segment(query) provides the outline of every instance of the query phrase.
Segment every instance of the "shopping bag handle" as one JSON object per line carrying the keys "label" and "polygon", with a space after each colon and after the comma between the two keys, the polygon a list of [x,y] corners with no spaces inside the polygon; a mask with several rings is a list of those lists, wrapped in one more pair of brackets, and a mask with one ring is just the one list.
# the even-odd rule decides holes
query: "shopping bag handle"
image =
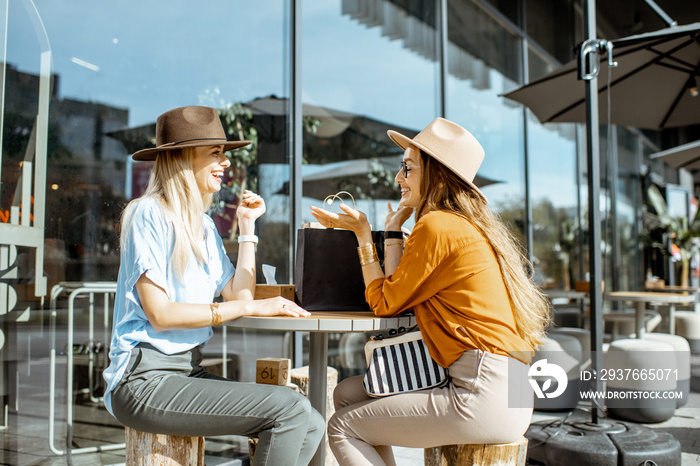
{"label": "shopping bag handle", "polygon": [[356,209],[355,200],[353,196],[349,192],[345,191],[341,191],[337,193],[327,196],[324,200],[323,207],[324,211],[326,204],[329,204],[329,211],[332,212],[332,208],[335,200],[338,199],[343,202],[342,198],[339,196],[342,194],[346,194],[351,198],[353,205],[353,209]]}

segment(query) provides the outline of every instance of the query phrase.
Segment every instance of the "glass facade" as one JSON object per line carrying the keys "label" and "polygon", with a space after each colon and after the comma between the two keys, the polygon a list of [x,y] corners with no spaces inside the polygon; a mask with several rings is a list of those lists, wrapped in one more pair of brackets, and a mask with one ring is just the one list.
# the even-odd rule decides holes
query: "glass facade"
{"label": "glass facade", "polygon": [[[491,206],[511,225],[513,231],[524,240],[525,215],[524,138],[523,112],[519,106],[510,105],[499,95],[519,86],[521,70],[517,63],[522,62],[519,39],[511,30],[507,29],[485,10],[472,2],[449,1],[448,6],[448,67],[446,117],[468,128],[480,142],[484,148],[486,155],[479,172],[480,182]],[[490,41],[483,41],[482,37],[490,37]]]}
{"label": "glass facade", "polygon": [[[266,199],[267,212],[258,223],[258,264],[274,265],[278,283],[293,283],[296,220],[313,221],[309,207],[340,191],[350,192],[375,229],[382,229],[388,201],[399,202],[394,178],[403,152],[385,135],[389,128],[413,136],[437,116],[450,118],[474,133],[487,152],[476,181],[496,210],[522,241],[532,259],[537,282],[544,288],[571,289],[575,281],[584,279],[587,266],[587,189],[582,124],[542,124],[527,110],[501,95],[550,71],[573,58],[573,45],[581,40],[581,12],[577,1],[385,0],[188,1],[107,3],[82,0],[0,0],[3,30],[0,195],[0,302],[3,369],[0,375],[0,394],[6,406],[4,464],[23,464],[26,436],[40,443],[38,456],[59,456],[66,434],[64,405],[66,366],[62,352],[86,350],[68,347],[68,293],[50,295],[56,283],[114,282],[119,265],[119,224],[122,208],[143,191],[151,166],[131,161],[129,154],[154,142],[156,116],[173,107],[202,104],[217,108],[231,138],[254,140],[251,149],[234,153],[221,195],[211,212],[235,262],[235,209],[243,189],[254,189]],[[617,290],[642,287],[646,268],[663,271],[639,241],[643,188],[652,180],[679,184],[678,174],[648,156],[658,150],[659,137],[618,127],[606,153],[605,128],[601,128],[601,207],[609,206],[604,231],[606,279]],[[246,381],[254,380],[255,358],[292,355],[292,347],[307,349],[304,337],[229,329],[227,333],[218,332],[207,351],[232,358],[228,373]],[[88,333],[94,322],[88,310],[90,302],[83,296],[76,300],[75,343],[93,348],[107,339]],[[56,433],[48,442],[45,426],[49,405],[47,373],[56,368]],[[358,372],[338,356],[339,339],[331,336],[330,362],[343,376]],[[117,438],[121,432],[96,401],[79,406],[100,422],[111,425]],[[57,307],[55,334],[50,325],[51,304]],[[300,186],[291,175],[296,163],[301,163]],[[76,429],[85,445],[101,443]],[[295,108],[301,108],[301,127],[294,126]],[[299,25],[298,42],[292,43],[293,25]],[[49,362],[52,346],[58,351],[57,362]],[[301,67],[292,66],[296,55]]]}

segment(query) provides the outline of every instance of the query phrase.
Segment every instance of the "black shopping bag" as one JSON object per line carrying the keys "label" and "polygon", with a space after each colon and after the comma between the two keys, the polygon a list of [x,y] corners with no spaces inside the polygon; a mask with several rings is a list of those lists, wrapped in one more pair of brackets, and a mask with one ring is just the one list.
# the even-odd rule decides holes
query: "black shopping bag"
{"label": "black shopping bag", "polygon": [[[298,231],[295,273],[295,294],[300,306],[309,311],[371,311],[365,300],[365,287],[357,249],[358,245],[355,235],[352,231],[320,228],[305,228]],[[377,231],[372,233],[381,264],[384,256],[383,232]]]}

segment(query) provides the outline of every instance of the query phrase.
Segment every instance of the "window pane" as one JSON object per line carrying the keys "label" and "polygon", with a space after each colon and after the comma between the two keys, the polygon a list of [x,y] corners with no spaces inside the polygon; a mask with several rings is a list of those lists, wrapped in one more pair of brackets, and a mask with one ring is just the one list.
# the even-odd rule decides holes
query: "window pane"
{"label": "window pane", "polygon": [[573,45],[578,42],[576,31],[577,27],[580,23],[580,14],[573,2],[557,0],[525,0],[525,13],[527,20],[527,35],[561,63],[566,63],[574,58]]}
{"label": "window pane", "polygon": [[576,174],[576,139],[575,126],[571,124],[551,124],[541,125],[532,115],[528,121],[528,153],[533,229],[533,254],[535,269],[543,286],[552,288],[573,289],[575,281],[584,278],[578,276],[578,271],[574,266],[574,260],[577,255],[581,231],[577,216],[578,206]]}
{"label": "window pane", "polygon": [[[68,2],[37,0],[36,7],[51,45],[54,75],[50,113],[47,184],[51,189],[47,199],[46,238],[56,240],[62,254],[64,276],[49,279],[84,280],[116,280],[118,265],[118,224],[121,211],[130,198],[141,193],[148,176],[148,165],[132,163],[129,154],[152,144],[156,116],[174,107],[199,104],[217,107],[222,115],[236,116],[236,123],[228,126],[230,139],[257,138],[257,147],[248,153],[234,152],[234,164],[213,215],[221,234],[228,239],[240,191],[245,187],[259,191],[266,199],[269,211],[258,223],[263,247],[258,261],[276,265],[280,282],[289,281],[288,194],[276,194],[289,177],[285,146],[287,105],[284,67],[286,52],[286,3],[266,1],[249,4],[218,0],[199,4],[183,0],[170,1],[164,9],[162,3],[130,1],[99,5],[87,0]],[[36,80],[39,62],[36,41],[27,40],[34,26],[26,21],[9,21],[8,42],[8,66],[21,84]],[[36,90],[8,82],[6,121],[18,121],[37,110],[21,103],[36,101]],[[20,5],[14,1],[9,9]]]}
{"label": "window pane", "polygon": [[435,4],[433,0],[406,2],[372,2],[345,0],[303,3],[303,84],[304,114],[308,124],[304,139],[303,193],[304,197],[302,216],[305,222],[314,220],[309,211],[309,205],[319,205],[325,197],[342,190],[352,193],[360,209],[366,212],[374,229],[383,229],[387,200],[398,202],[399,192],[394,181],[403,151],[389,139],[385,130],[393,129],[412,136],[436,116],[437,75],[435,17]]}
{"label": "window pane", "polygon": [[[485,149],[486,155],[478,174],[480,178],[477,183],[489,200],[490,206],[515,228],[522,239],[524,224],[524,148],[522,108],[498,96],[516,86],[521,62],[519,39],[509,33],[472,2],[451,1],[447,3],[450,16],[448,59],[450,72],[447,84],[447,117],[462,125],[476,137]],[[466,21],[467,27],[458,21]]]}
{"label": "window pane", "polygon": [[640,163],[638,137],[625,128],[618,127],[618,181],[615,218],[617,236],[617,240],[615,245],[618,249],[619,267],[613,272],[617,277],[619,290],[627,290],[642,289],[644,274],[642,256],[642,244],[639,240],[638,226],[639,222],[637,206],[641,204],[639,188],[641,181],[639,170]]}
{"label": "window pane", "polygon": [[[46,199],[34,199],[34,210],[45,204],[45,271],[49,289],[58,282],[116,281],[119,264],[119,220],[126,202],[142,193],[151,169],[148,163],[133,163],[129,154],[153,144],[157,116],[178,106],[207,105],[218,109],[231,139],[251,139],[258,143],[252,150],[232,153],[233,165],[212,215],[235,263],[238,248],[230,233],[240,192],[245,188],[258,191],[266,200],[267,212],[255,225],[261,242],[256,261],[276,266],[278,283],[290,283],[289,193],[284,188],[289,179],[288,140],[288,60],[289,2],[272,0],[250,2],[169,0],[165,2],[136,1],[100,2],[85,0],[20,0],[1,3],[8,6],[8,17],[0,19],[7,32],[3,99],[0,228],[21,200],[22,161],[25,167],[42,140],[47,140]],[[55,380],[55,418],[56,436],[51,447],[66,448],[66,396],[74,399],[73,445],[88,446],[124,442],[124,429],[97,401],[105,388],[102,376],[111,327],[110,312],[115,300],[94,295],[95,315],[90,314],[86,292],[74,300],[73,349],[68,346],[68,290],[56,298],[57,331],[49,330],[49,297],[43,302],[29,294],[17,300],[17,311],[4,316],[0,347],[3,408],[12,407],[7,422],[14,437],[0,457],[2,464],[30,464],[38,457],[55,458],[46,440],[16,434],[30,428],[44,433],[48,414],[49,345],[56,351]],[[231,330],[225,344],[220,327],[204,349],[205,365],[216,372],[216,363],[227,357],[227,376],[244,381],[254,381],[256,358],[289,356],[289,337],[279,332]],[[33,288],[35,266],[31,251],[0,245],[0,267],[6,279],[19,278]],[[247,459],[247,439],[218,438],[215,449],[232,462],[236,456]],[[38,119],[42,75],[51,78],[46,129]],[[74,354],[73,388],[66,394],[66,350]],[[91,464],[119,463],[119,457],[100,452],[85,461]],[[8,257],[22,266],[7,274]],[[15,292],[3,283],[0,290],[2,299]],[[88,349],[93,349],[96,363],[88,365]],[[48,67],[40,58],[50,52]],[[0,231],[0,242],[8,242],[4,231]]]}

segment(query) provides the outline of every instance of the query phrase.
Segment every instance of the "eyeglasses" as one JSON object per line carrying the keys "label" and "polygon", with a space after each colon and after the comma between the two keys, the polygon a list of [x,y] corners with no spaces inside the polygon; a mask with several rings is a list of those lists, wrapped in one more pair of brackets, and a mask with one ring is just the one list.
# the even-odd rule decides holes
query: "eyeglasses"
{"label": "eyeglasses", "polygon": [[408,165],[403,161],[401,161],[401,166],[400,170],[402,173],[404,178],[407,178],[409,175],[410,169],[415,168],[419,168],[421,167]]}

